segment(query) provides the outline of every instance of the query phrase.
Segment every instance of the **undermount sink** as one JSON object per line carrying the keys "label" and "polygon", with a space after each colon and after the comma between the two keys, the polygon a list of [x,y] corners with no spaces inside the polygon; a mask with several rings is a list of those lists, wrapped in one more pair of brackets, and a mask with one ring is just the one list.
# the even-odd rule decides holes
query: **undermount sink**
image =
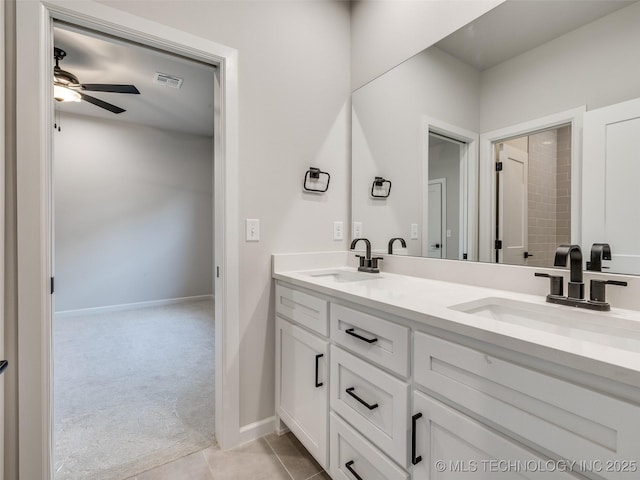
{"label": "undermount sink", "polygon": [[314,278],[321,278],[341,283],[346,283],[376,279],[380,278],[379,274],[337,269],[338,270],[333,270],[310,272],[304,273],[307,275]]}
{"label": "undermount sink", "polygon": [[613,315],[580,310],[567,307],[539,304],[498,297],[490,297],[470,302],[451,306],[450,309],[510,324],[517,325],[545,332],[636,352],[640,352],[640,320],[628,319]]}

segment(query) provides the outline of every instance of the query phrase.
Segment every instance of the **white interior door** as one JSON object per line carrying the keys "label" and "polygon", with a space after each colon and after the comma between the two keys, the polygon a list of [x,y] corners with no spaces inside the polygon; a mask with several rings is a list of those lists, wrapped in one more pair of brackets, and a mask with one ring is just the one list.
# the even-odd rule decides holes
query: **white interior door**
{"label": "white interior door", "polygon": [[429,181],[428,190],[428,245],[427,256],[430,258],[446,258],[446,247],[443,234],[446,230],[446,179],[435,179]]}
{"label": "white interior door", "polygon": [[640,99],[636,99],[587,112],[584,117],[584,137],[582,205],[583,246],[586,251],[594,243],[604,242],[610,244],[612,251],[612,259],[609,265],[612,272],[621,272],[640,275],[640,219],[636,211],[640,203],[640,190],[637,185],[640,174],[640,164],[638,157],[640,138]]}
{"label": "white interior door", "polygon": [[502,249],[499,254],[499,262],[508,264],[525,265],[524,253],[527,249],[527,224],[528,220],[527,201],[528,190],[527,186],[528,178],[528,153],[502,142],[499,146],[499,160],[502,164],[502,170],[498,172],[499,176],[499,203],[498,226],[498,239],[502,241]]}

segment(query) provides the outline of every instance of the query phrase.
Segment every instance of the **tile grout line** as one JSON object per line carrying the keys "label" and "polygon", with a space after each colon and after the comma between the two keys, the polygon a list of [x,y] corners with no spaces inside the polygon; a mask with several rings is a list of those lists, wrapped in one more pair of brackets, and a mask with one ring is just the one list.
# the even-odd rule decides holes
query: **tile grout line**
{"label": "tile grout line", "polygon": [[215,477],[213,470],[206,456],[203,449],[200,453],[201,453],[211,475],[211,479],[213,480]]}
{"label": "tile grout line", "polygon": [[316,477],[322,474],[327,472],[323,469],[322,470],[314,474],[306,479],[307,480],[311,480]]}
{"label": "tile grout line", "polygon": [[285,471],[289,476],[291,480],[295,480],[293,476],[284,464],[283,462],[278,455],[273,447],[267,439],[265,435],[263,438],[277,459],[280,464],[281,464]]}

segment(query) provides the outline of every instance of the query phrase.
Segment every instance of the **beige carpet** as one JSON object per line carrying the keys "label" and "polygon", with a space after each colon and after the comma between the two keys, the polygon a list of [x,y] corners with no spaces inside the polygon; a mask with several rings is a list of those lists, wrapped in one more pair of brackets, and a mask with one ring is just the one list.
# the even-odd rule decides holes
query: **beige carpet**
{"label": "beige carpet", "polygon": [[212,301],[199,301],[160,307],[149,307],[117,312],[68,317],[60,316],[54,320],[54,404],[55,480],[123,480],[156,466],[214,445],[214,330]]}

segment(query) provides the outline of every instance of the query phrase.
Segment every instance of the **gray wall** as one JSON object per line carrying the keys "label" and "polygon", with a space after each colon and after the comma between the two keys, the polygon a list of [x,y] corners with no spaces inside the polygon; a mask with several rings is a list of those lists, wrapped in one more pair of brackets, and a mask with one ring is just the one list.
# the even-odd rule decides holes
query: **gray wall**
{"label": "gray wall", "polygon": [[61,113],[59,120],[63,128],[54,134],[55,256],[56,294],[55,303],[56,312],[210,294],[212,290],[212,207],[212,182],[213,142],[211,137],[168,131],[121,122]]}
{"label": "gray wall", "polygon": [[[180,1],[164,2],[143,0],[134,2],[103,1],[108,5],[237,49],[239,66],[239,171],[240,221],[237,227],[241,240],[239,251],[240,291],[240,421],[243,426],[274,415],[275,351],[275,325],[272,300],[271,253],[341,250],[348,248],[347,241],[332,241],[333,221],[349,222],[350,156],[350,4],[339,0],[281,1]],[[331,173],[331,187],[323,196],[302,193],[302,182],[305,172],[312,165]],[[244,218],[261,219],[261,242],[244,242]]]}
{"label": "gray wall", "polygon": [[482,72],[481,83],[480,132],[486,132],[583,105],[589,110],[635,98],[640,97],[640,64],[637,60],[640,41],[640,3],[635,3],[558,38]]}
{"label": "gray wall", "polygon": [[409,1],[387,0],[357,0],[352,2],[351,49],[351,83],[353,91],[448,35],[503,2],[505,0],[467,0],[445,1],[421,0]]}

